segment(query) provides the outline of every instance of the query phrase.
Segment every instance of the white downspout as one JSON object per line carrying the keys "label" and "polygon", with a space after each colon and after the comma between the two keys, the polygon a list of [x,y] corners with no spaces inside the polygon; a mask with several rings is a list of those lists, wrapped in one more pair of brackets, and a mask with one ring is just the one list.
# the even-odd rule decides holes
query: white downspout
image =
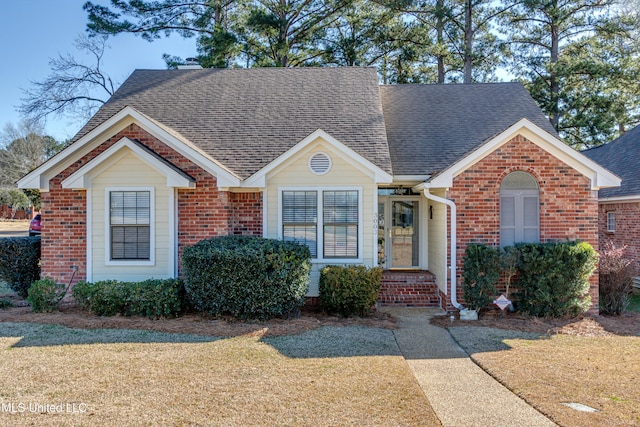
{"label": "white downspout", "polygon": [[454,202],[448,199],[437,196],[430,193],[428,188],[424,188],[423,192],[425,197],[430,200],[447,205],[450,208],[451,236],[450,240],[451,264],[449,268],[451,280],[451,302],[453,306],[460,310],[464,309],[464,306],[457,301],[457,267],[457,224],[456,219],[457,215],[456,206]]}

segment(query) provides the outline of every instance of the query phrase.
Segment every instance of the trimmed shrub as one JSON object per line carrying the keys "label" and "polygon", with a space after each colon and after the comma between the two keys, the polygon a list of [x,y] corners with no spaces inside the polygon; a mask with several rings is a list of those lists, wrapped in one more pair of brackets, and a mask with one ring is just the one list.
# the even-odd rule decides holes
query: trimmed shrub
{"label": "trimmed shrub", "polygon": [[93,283],[82,281],[76,284],[72,291],[72,295],[79,305],[85,308],[94,314],[101,316],[112,316],[122,311],[124,306],[124,293],[121,289],[122,285],[119,281],[112,280]]}
{"label": "trimmed shrub", "polygon": [[600,308],[603,314],[612,315],[620,315],[625,311],[629,303],[629,297],[633,289],[633,279],[637,271],[637,269],[634,261],[625,257],[624,254],[626,247],[617,248],[611,241],[605,241],[600,252],[599,269],[599,296]]}
{"label": "trimmed shrub", "polygon": [[0,309],[4,309],[9,308],[13,306],[13,303],[9,300],[4,299],[0,299]]}
{"label": "trimmed shrub", "polygon": [[204,240],[191,247],[185,248],[182,259],[187,297],[195,309],[217,316],[226,314],[243,319],[253,318],[260,319],[286,316],[298,310],[303,305],[308,286],[309,274],[311,266],[311,255],[307,246],[294,242],[248,236],[224,236]]}
{"label": "trimmed shrub", "polygon": [[519,291],[517,295],[519,300],[518,309],[532,315],[557,317],[577,315],[587,310],[591,304],[591,298],[589,294],[589,278],[593,272],[598,259],[596,251],[587,242],[568,242],[533,244],[522,244],[516,246],[520,255],[518,262],[519,279],[518,284]]}
{"label": "trimmed shrub", "polygon": [[366,315],[376,304],[381,285],[382,268],[378,267],[368,268],[364,266],[327,266],[321,270],[319,286],[319,300],[323,309],[329,313],[336,314],[346,317],[353,315]]}
{"label": "trimmed shrub", "polygon": [[480,244],[471,243],[467,246],[463,265],[464,291],[464,299],[470,310],[479,310],[489,305],[493,300],[496,293],[496,285],[500,277],[501,257],[500,249]]}
{"label": "trimmed shrub", "polygon": [[151,317],[165,317],[176,316],[185,309],[185,295],[183,282],[179,279],[150,279],[140,282],[122,282],[111,280],[92,283],[81,281],[73,288],[73,296],[80,306],[85,308],[94,314],[104,316],[110,316],[120,314],[128,316],[137,315]]}
{"label": "trimmed shrub", "polygon": [[56,308],[63,295],[65,289],[64,285],[56,283],[53,279],[47,277],[47,278],[35,281],[29,288],[28,291],[27,301],[34,312],[50,312]]}
{"label": "trimmed shrub", "polygon": [[16,292],[21,297],[26,298],[28,294],[28,289],[32,283],[40,278],[40,237],[17,237],[0,239],[0,279],[8,284],[10,288]]}
{"label": "trimmed shrub", "polygon": [[151,317],[166,317],[175,316],[184,310],[185,306],[185,294],[184,283],[179,279],[168,279],[164,280],[150,279],[141,282],[127,283],[123,290],[126,292],[126,302],[123,314],[128,315],[137,315]]}

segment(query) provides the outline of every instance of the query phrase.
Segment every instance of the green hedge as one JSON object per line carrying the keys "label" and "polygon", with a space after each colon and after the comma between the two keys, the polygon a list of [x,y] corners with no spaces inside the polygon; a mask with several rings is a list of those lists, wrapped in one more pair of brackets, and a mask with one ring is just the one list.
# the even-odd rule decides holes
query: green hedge
{"label": "green hedge", "polygon": [[51,312],[58,304],[63,295],[65,289],[64,285],[56,283],[53,279],[47,277],[47,278],[36,281],[29,286],[27,300],[34,312]]}
{"label": "green hedge", "polygon": [[185,248],[182,259],[187,297],[195,309],[214,315],[223,315],[228,314],[241,319],[254,318],[261,319],[286,316],[300,308],[307,292],[311,260],[311,255],[307,246],[292,242],[248,236],[224,236],[201,241],[191,247]]}
{"label": "green hedge", "polygon": [[347,317],[353,315],[366,315],[376,304],[381,285],[382,267],[367,268],[363,266],[327,266],[321,270],[320,277],[319,291],[320,303],[325,311]]}
{"label": "green hedge", "polygon": [[591,304],[591,299],[589,293],[589,278],[592,274],[598,259],[596,251],[586,242],[569,242],[516,245],[519,255],[518,264],[518,309],[532,315],[560,317],[568,315],[575,316],[587,310]]}
{"label": "green hedge", "polygon": [[176,316],[185,309],[185,295],[183,282],[179,279],[150,279],[139,282],[122,282],[114,280],[103,281],[92,283],[81,281],[73,288],[73,297],[80,305],[96,315],[109,316],[117,314],[128,315],[137,315],[151,317],[167,317]]}
{"label": "green hedge", "polygon": [[464,299],[469,309],[475,310],[479,310],[491,304],[496,294],[496,285],[500,277],[501,256],[501,252],[499,248],[478,244],[471,243],[467,246],[463,263],[464,293]]}
{"label": "green hedge", "polygon": [[26,298],[28,294],[28,289],[32,283],[40,278],[40,236],[34,237],[17,237],[0,239],[0,279],[8,284],[10,288],[23,298]]}

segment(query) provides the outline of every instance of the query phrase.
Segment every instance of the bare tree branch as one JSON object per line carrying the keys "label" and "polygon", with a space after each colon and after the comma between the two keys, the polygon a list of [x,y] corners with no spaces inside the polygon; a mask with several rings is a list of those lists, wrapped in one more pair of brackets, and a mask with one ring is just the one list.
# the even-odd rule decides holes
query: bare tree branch
{"label": "bare tree branch", "polygon": [[50,59],[51,74],[45,80],[31,82],[32,88],[23,90],[22,104],[18,107],[18,111],[24,115],[35,120],[40,120],[50,115],[63,116],[70,116],[80,120],[85,120],[93,114],[115,91],[117,84],[104,72],[102,60],[106,47],[107,36],[98,36],[89,38],[85,35],[81,35],[75,40],[74,45],[78,51],[85,53],[92,57],[92,65],[86,65],[70,53],[61,54],[56,58]]}

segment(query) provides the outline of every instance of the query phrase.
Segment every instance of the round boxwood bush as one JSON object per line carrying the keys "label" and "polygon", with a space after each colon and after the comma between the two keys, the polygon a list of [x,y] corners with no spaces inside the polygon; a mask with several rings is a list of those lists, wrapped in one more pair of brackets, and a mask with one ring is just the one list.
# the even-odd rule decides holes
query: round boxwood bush
{"label": "round boxwood bush", "polygon": [[345,317],[356,315],[364,316],[375,306],[381,286],[382,268],[378,267],[368,268],[364,266],[335,266],[331,265],[322,269],[320,275],[319,289],[320,303],[324,310],[332,314],[338,314]]}
{"label": "round boxwood bush", "polygon": [[237,318],[246,319],[250,318],[261,319],[285,316],[299,309],[307,292],[311,260],[311,255],[307,246],[292,242],[248,236],[224,236],[204,240],[191,247],[185,248],[182,259],[187,298],[195,309],[214,315],[231,315]]}

